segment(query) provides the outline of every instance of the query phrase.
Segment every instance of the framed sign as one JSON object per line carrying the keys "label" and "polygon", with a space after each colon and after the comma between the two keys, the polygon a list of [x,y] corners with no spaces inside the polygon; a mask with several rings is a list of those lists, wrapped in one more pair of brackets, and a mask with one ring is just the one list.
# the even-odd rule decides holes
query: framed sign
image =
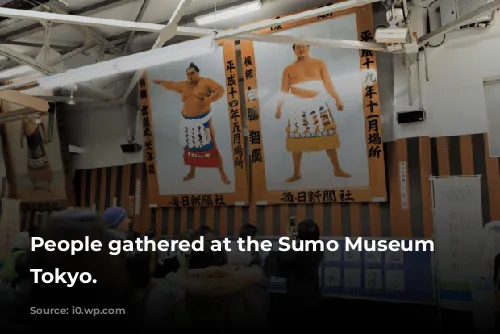
{"label": "framed sign", "polygon": [[[273,204],[359,202],[386,201],[385,166],[381,132],[381,125],[375,52],[368,50],[346,49],[308,46],[306,41],[302,44],[289,45],[263,42],[240,41],[249,132],[252,181],[255,201],[260,205]],[[373,41],[373,21],[371,4],[284,25],[277,25],[259,33],[329,39]]]}
{"label": "framed sign", "polygon": [[144,149],[147,172],[150,204],[160,207],[204,207],[248,204],[248,191],[244,138],[236,64],[236,50],[234,41],[221,41],[221,46],[214,52],[182,61],[174,62],[148,69],[147,73],[140,81],[140,100],[144,139]]}
{"label": "framed sign", "polygon": [[[9,197],[21,200],[21,208],[38,207],[63,209],[68,206],[74,205],[74,198],[72,176],[69,158],[69,145],[66,140],[64,121],[64,105],[50,103],[48,112],[35,113],[27,114],[15,121],[0,124],[0,132],[5,161],[9,192]],[[3,114],[25,109],[30,107],[29,103],[24,106],[22,100],[16,99],[16,104],[3,99],[1,110]],[[29,95],[29,90],[25,90],[27,101],[41,100]]]}

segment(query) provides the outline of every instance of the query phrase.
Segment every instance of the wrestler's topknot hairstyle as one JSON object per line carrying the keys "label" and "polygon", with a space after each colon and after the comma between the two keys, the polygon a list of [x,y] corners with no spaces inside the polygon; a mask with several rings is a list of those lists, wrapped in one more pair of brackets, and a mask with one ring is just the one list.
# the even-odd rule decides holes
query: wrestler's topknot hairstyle
{"label": "wrestler's topknot hairstyle", "polygon": [[187,70],[189,69],[193,69],[198,73],[199,73],[199,69],[192,61],[189,65],[189,68],[188,66]]}
{"label": "wrestler's topknot hairstyle", "polygon": [[[293,44],[292,49],[295,50],[296,44]],[[307,45],[307,47],[310,47],[310,45]]]}

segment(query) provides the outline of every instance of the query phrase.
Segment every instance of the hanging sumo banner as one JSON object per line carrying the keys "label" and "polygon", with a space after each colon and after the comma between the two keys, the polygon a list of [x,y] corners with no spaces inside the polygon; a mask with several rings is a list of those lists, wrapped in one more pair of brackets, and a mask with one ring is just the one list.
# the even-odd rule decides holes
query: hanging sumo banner
{"label": "hanging sumo banner", "polygon": [[159,207],[219,207],[248,205],[248,191],[243,126],[236,63],[236,50],[234,41],[220,41],[220,46],[212,52],[187,59],[149,68],[146,75],[140,80],[140,97],[150,204]]}
{"label": "hanging sumo banner", "polygon": [[371,50],[319,47],[307,44],[307,37],[324,39],[373,41],[373,16],[371,4],[294,22],[286,22],[286,17],[277,17],[275,25],[258,33],[295,37],[295,44],[282,44],[252,41],[240,41],[244,78],[244,86],[250,94],[246,95],[246,108],[248,123],[253,194],[255,203],[278,204],[383,202],[387,200],[378,89],[376,58],[375,52]]}

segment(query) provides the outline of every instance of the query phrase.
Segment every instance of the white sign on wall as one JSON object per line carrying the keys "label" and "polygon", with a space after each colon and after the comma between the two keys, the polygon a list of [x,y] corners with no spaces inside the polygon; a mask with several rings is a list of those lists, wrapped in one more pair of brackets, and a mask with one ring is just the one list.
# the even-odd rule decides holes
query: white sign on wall
{"label": "white sign on wall", "polygon": [[407,208],[407,204],[408,200],[407,195],[407,164],[405,160],[404,162],[400,162],[400,168],[399,172],[400,176],[400,185],[401,191],[400,189],[401,197],[401,203],[402,209],[406,210]]}
{"label": "white sign on wall", "polygon": [[439,286],[441,290],[462,290],[472,292],[473,284],[477,275],[477,264],[480,260],[481,244],[483,230],[481,196],[481,180],[479,175],[471,177],[457,177],[433,178],[434,212],[435,242],[435,255],[437,267],[436,269]]}
{"label": "white sign on wall", "polygon": [[136,180],[135,195],[135,206],[134,215],[140,215],[141,203],[141,180],[139,179]]}

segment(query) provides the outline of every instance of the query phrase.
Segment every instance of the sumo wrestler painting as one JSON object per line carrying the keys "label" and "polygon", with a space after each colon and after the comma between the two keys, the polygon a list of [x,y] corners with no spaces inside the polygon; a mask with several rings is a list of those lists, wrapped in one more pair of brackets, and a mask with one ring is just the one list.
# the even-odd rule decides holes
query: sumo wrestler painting
{"label": "sumo wrestler painting", "polygon": [[[65,187],[65,174],[62,161],[60,144],[56,121],[57,115],[53,109],[52,112],[41,116],[36,114],[28,115],[19,121],[7,123],[5,127],[8,140],[9,153],[15,178],[16,194],[19,199],[31,201],[40,200],[63,200],[67,198]],[[18,109],[17,105],[6,102],[4,106],[4,111],[12,111]]]}
{"label": "sumo wrestler painting", "polygon": [[31,182],[31,190],[44,189],[50,192],[54,191],[52,183],[53,177],[49,159],[46,150],[46,146],[48,143],[48,135],[46,127],[44,123],[38,116],[27,116],[21,121],[20,144],[22,150],[26,144],[26,157],[27,175]]}
{"label": "sumo wrestler painting", "polygon": [[234,192],[234,171],[230,135],[230,129],[225,84],[226,80],[222,50],[185,61],[180,61],[148,69],[149,88],[155,139],[156,159],[159,191],[161,195],[204,193],[227,193]]}
{"label": "sumo wrestler painting", "polygon": [[[260,42],[254,42],[253,46],[257,76],[257,84],[260,103],[260,120],[265,160],[266,188],[272,191],[287,191],[311,189],[363,187],[369,185],[369,168],[368,164],[359,51],[355,49],[339,49],[318,47],[305,44],[283,45]],[[314,23],[280,32],[277,34],[346,40],[357,40],[356,16],[353,14]]]}

